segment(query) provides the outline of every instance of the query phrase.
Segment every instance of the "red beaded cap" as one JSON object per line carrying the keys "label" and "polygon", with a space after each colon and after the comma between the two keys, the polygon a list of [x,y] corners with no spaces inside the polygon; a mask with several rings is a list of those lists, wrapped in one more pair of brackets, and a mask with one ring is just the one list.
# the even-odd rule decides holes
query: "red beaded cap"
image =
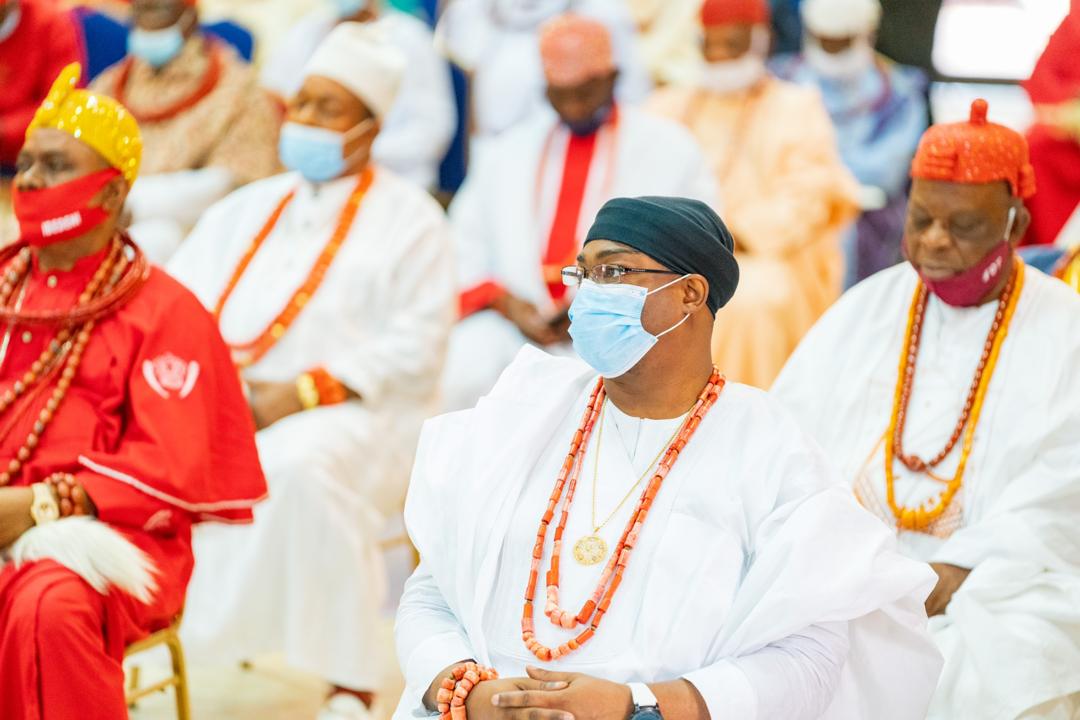
{"label": "red beaded cap", "polygon": [[1021,134],[1002,125],[987,121],[988,103],[983,99],[977,99],[972,102],[969,121],[934,125],[924,133],[911,167],[911,178],[975,184],[981,184],[1002,181],[1008,182],[1013,195],[1022,199],[1030,198],[1035,192],[1034,168],[1030,165],[1028,143]]}
{"label": "red beaded cap", "polygon": [[701,20],[703,25],[707,27],[711,26],[742,23],[751,24],[764,24],[770,21],[770,8],[765,0],[706,0],[701,9]]}

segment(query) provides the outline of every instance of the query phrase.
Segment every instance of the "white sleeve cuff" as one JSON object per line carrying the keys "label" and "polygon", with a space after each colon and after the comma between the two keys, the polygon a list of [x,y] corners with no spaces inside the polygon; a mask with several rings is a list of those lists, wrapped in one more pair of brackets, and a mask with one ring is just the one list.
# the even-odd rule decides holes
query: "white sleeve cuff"
{"label": "white sleeve cuff", "polygon": [[687,674],[683,677],[696,687],[703,697],[712,720],[756,720],[758,700],[754,689],[745,673],[733,662],[726,660]]}
{"label": "white sleeve cuff", "polygon": [[430,636],[414,648],[404,665],[405,677],[408,683],[422,695],[430,685],[438,673],[453,663],[475,657],[473,651],[458,632],[449,631]]}

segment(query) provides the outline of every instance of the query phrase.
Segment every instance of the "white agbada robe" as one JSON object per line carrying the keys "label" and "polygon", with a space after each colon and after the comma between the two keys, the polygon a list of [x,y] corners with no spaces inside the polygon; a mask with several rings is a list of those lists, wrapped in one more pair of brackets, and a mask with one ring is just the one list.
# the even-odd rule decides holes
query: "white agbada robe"
{"label": "white agbada robe", "polygon": [[[732,383],[725,388],[672,469],[655,500],[612,605],[593,640],[559,661],[544,664],[529,654],[521,639],[520,616],[537,526],[597,376],[580,361],[526,348],[475,409],[444,415],[425,424],[409,490],[405,521],[422,560],[402,599],[396,628],[398,655],[408,684],[394,720],[425,716],[420,699],[440,670],[467,657],[495,667],[503,677],[523,676],[526,664],[626,681],[658,682],[684,677],[699,689],[715,720],[818,717],[834,719],[922,720],[940,668],[940,658],[928,636],[922,603],[934,583],[931,570],[898,554],[891,534],[857,504],[829,471],[819,450],[763,392]],[[603,440],[598,507],[611,509],[674,431],[677,422],[636,420],[616,412]],[[603,566],[577,567],[568,548],[562,561],[565,605],[576,609],[599,578]],[[589,529],[594,448],[586,460],[565,536],[568,547]],[[581,631],[555,630],[538,610],[535,623],[541,642],[564,642]],[[620,532],[631,510],[625,509],[601,532],[610,542]],[[551,548],[550,534],[541,567],[547,569]]]}
{"label": "white agbada robe", "polygon": [[[459,288],[463,291],[489,281],[497,282],[515,295],[536,305],[544,313],[553,315],[558,311],[544,280],[542,266],[561,185],[569,131],[550,109],[512,131],[478,146],[472,171],[449,209],[457,256]],[[672,122],[620,105],[614,132],[610,124],[601,130],[590,168],[578,221],[578,238],[584,238],[601,206],[610,198],[655,195],[688,197],[718,206],[716,185],[699,145],[688,132]],[[527,341],[515,326],[490,309],[467,316],[457,325],[452,336],[443,387],[448,409],[469,408],[486,392]],[[571,352],[568,345],[555,351]]]}
{"label": "white agbada robe", "polygon": [[[439,166],[453,138],[457,125],[457,111],[447,62],[435,51],[432,32],[420,19],[388,8],[383,11],[377,21],[389,34],[393,42],[406,56],[407,64],[396,100],[384,121],[372,151],[375,160],[422,187],[433,188],[437,185]],[[261,83],[285,100],[292,97],[303,84],[307,62],[339,21],[332,8],[317,8],[298,21],[270,57],[261,74]]]}
{"label": "white agbada robe", "polygon": [[[222,660],[250,658],[264,652],[282,651],[291,665],[353,690],[378,688],[382,667],[376,630],[385,579],[378,541],[387,519],[401,511],[411,459],[422,420],[431,413],[454,307],[453,259],[444,212],[425,192],[379,167],[345,241],[320,286],[280,341],[243,375],[248,380],[292,382],[302,373],[322,366],[362,399],[294,414],[258,432],[257,441],[271,496],[260,506],[252,526],[221,527],[194,536],[197,567],[188,592],[183,636],[189,651]],[[211,208],[167,268],[212,309],[238,262],[281,199],[294,187],[296,196],[243,275],[221,317],[222,335],[231,343],[249,341],[265,329],[306,277],[336,226],[346,200],[356,186],[356,175],[315,187],[292,172],[248,185]]]}
{"label": "white agbada robe", "polygon": [[[988,390],[958,501],[962,510],[959,528],[947,540],[915,532],[900,532],[900,547],[913,558],[974,568],[942,615],[931,619],[930,628],[947,661],[931,710],[931,720],[1010,720],[1043,703],[1052,705],[1031,717],[1072,718],[1080,703],[1058,699],[1080,691],[1080,298],[1065,285],[1027,267],[1024,287]],[[907,263],[877,274],[851,290],[812,329],[792,357],[771,391],[822,445],[848,482],[867,489],[867,506],[886,513],[882,439],[889,423],[903,337],[917,276]],[[960,414],[998,303],[970,309],[952,308],[931,295],[926,311],[904,441],[905,452],[932,459],[945,445]],[[898,501],[910,507],[937,495],[943,486],[896,463]],[[935,474],[952,478],[960,452],[958,447]]]}
{"label": "white agbada robe", "polygon": [[637,31],[629,10],[621,0],[455,0],[445,8],[436,30],[436,44],[452,60],[469,73],[473,115],[471,128],[479,136],[496,136],[546,107],[544,74],[539,49],[539,32],[545,21],[570,11],[601,21],[610,31],[614,56],[619,73],[616,89],[617,97],[626,104],[642,103],[653,89],[650,76],[638,44]]}

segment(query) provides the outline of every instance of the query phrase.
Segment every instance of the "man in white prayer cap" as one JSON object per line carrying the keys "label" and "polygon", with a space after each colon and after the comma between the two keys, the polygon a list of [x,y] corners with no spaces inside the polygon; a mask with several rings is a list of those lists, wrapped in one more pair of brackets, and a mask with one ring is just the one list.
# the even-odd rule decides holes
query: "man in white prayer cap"
{"label": "man in white prayer cap", "polygon": [[281,99],[292,97],[303,83],[305,65],[334,27],[343,22],[381,22],[388,30],[392,42],[407,56],[407,64],[397,99],[373,148],[374,159],[428,189],[437,186],[439,165],[452,141],[457,125],[457,114],[448,64],[435,50],[432,32],[422,20],[395,8],[385,0],[326,0],[313,3],[314,7],[296,23],[270,56],[261,73],[262,84]]}
{"label": "man in white prayer cap", "polygon": [[801,6],[805,36],[802,54],[782,56],[773,61],[773,70],[782,78],[819,89],[837,132],[838,146],[845,164],[860,182],[862,215],[844,237],[846,267],[845,286],[850,286],[876,272],[901,261],[900,243],[903,232],[908,184],[907,171],[921,135],[927,126],[926,79],[921,70],[896,64],[875,53],[874,46],[883,11],[879,0],[805,0]]}
{"label": "man in white prayer cap", "polygon": [[258,430],[257,443],[272,493],[250,527],[225,527],[194,539],[198,567],[188,594],[184,626],[187,649],[221,661],[252,659],[265,652],[283,652],[288,665],[326,679],[333,689],[319,720],[365,719],[386,662],[380,655],[376,627],[386,581],[378,544],[386,520],[400,514],[419,425],[431,410],[456,303],[451,248],[444,212],[421,188],[370,161],[371,149],[398,90],[405,60],[378,23],[337,25],[307,65],[303,86],[290,102],[279,149],[288,173],[246,186],[211,208],[168,267],[215,315],[244,380]]}

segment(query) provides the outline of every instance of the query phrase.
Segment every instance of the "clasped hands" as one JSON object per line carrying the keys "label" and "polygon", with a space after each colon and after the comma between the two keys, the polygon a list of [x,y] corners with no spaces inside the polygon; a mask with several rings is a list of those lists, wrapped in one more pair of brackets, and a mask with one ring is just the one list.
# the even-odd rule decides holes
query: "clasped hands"
{"label": "clasped hands", "polygon": [[629,686],[581,674],[549,671],[530,667],[526,669],[528,677],[492,680],[478,684],[469,695],[466,705],[468,720],[627,720],[634,710]]}

